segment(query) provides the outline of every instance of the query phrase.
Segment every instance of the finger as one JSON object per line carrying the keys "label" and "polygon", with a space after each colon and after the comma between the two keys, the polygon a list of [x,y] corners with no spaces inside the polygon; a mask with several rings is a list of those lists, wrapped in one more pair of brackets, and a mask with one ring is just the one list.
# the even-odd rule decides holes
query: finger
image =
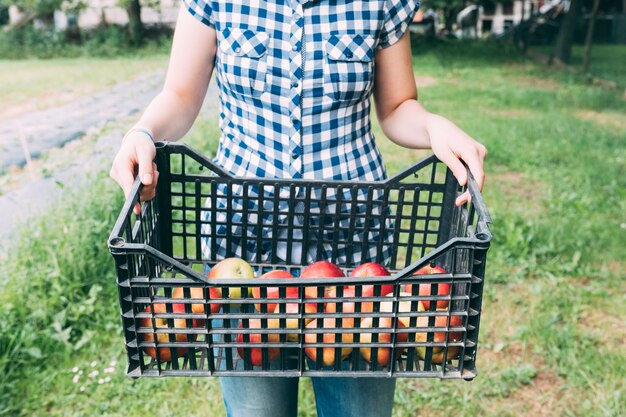
{"label": "finger", "polygon": [[480,191],[482,189],[485,178],[483,164],[482,160],[477,151],[475,152],[470,152],[462,156],[464,161],[468,166],[473,176],[477,183]]}
{"label": "finger", "polygon": [[115,168],[113,177],[123,190],[126,198],[130,193],[131,189],[134,182],[133,170],[132,166],[124,168]]}
{"label": "finger", "polygon": [[461,196],[457,197],[457,198],[455,202],[456,206],[460,206],[466,204],[466,203],[471,202],[471,196],[469,192],[470,191],[465,191]]}
{"label": "finger", "polygon": [[467,172],[465,167],[449,148],[441,149],[438,155],[437,155],[442,162],[447,165],[461,186],[465,185],[467,181]]}
{"label": "finger", "polygon": [[488,154],[488,152],[487,148],[483,145],[479,143],[478,144],[478,150],[479,156],[480,156],[482,161],[484,162]]}
{"label": "finger", "polygon": [[150,200],[154,198],[156,194],[156,187],[158,183],[159,173],[157,170],[154,170],[154,177],[152,185],[143,187],[140,196],[141,201],[145,201]]}
{"label": "finger", "polygon": [[138,203],[136,203],[133,210],[136,215],[142,214],[141,213],[141,205]]}
{"label": "finger", "polygon": [[138,163],[138,174],[140,178],[142,183],[146,186],[152,185],[154,178],[154,165],[153,160],[154,156],[152,151],[150,147],[146,146],[141,146],[136,148],[137,157]]}

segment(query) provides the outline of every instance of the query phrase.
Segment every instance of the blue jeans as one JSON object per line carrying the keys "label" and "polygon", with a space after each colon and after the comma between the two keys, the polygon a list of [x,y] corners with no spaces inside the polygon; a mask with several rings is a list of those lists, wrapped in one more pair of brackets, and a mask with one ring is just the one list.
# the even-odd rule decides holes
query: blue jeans
{"label": "blue jeans", "polygon": [[[312,379],[318,417],[390,417],[392,412],[396,378],[360,378],[314,377]],[[228,417],[297,417],[298,378],[264,377],[220,377],[223,398]]]}

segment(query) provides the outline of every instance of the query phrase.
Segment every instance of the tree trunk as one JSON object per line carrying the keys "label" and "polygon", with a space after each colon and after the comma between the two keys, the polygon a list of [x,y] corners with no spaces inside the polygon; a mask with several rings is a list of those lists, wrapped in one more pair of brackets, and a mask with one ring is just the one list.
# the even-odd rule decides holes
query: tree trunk
{"label": "tree trunk", "polygon": [[596,17],[599,8],[600,0],[594,0],[592,11],[589,20],[585,43],[583,59],[583,73],[586,74],[588,73],[589,69],[591,50],[593,39],[593,35]]}
{"label": "tree trunk", "polygon": [[453,30],[454,19],[455,13],[454,14],[455,9],[453,7],[449,7],[444,9],[445,19],[445,28],[447,32],[451,34]]}
{"label": "tree trunk", "polygon": [[129,32],[131,43],[134,45],[140,45],[143,40],[144,27],[141,18],[141,6],[139,0],[130,0],[126,9],[128,14],[129,20]]}
{"label": "tree trunk", "polygon": [[569,64],[571,59],[571,49],[574,37],[574,33],[579,21],[582,2],[582,0],[571,0],[569,11],[563,19],[559,29],[553,54],[553,58],[564,63]]}

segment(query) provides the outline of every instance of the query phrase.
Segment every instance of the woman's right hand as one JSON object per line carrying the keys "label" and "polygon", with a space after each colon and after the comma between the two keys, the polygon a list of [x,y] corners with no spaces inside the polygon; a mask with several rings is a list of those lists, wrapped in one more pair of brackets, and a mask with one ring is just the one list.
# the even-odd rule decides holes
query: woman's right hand
{"label": "woman's right hand", "polygon": [[[145,132],[137,131],[131,131],[122,141],[121,147],[114,159],[110,172],[110,177],[116,181],[123,190],[127,198],[134,182],[136,172],[140,177],[143,187],[140,196],[140,201],[145,201],[154,198],[159,175],[154,162],[153,162],[156,155],[156,149],[152,140]],[[135,214],[140,214],[140,205],[137,203],[134,209]]]}

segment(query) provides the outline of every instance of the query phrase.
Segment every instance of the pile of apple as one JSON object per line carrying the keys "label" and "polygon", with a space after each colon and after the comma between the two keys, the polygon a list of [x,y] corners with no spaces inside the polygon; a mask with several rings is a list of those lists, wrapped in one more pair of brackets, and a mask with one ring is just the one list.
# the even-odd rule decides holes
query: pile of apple
{"label": "pile of apple", "polygon": [[[361,285],[360,297],[356,296],[357,286],[344,284],[343,288],[310,286],[304,288],[305,299],[317,299],[303,304],[305,314],[342,312],[351,313],[359,312],[368,313],[374,312],[374,303],[370,301],[361,301],[361,297],[393,296],[394,284]],[[341,328],[355,328],[358,323],[359,343],[369,344],[377,333],[379,343],[390,343],[392,339],[392,317],[381,317],[375,320],[370,316],[361,319],[352,317],[329,317],[316,319],[304,317],[306,329],[323,329],[331,332],[304,333],[305,345],[317,343],[354,343],[355,334],[348,332],[337,335],[336,325],[340,320]],[[253,304],[258,312],[268,314],[263,320],[252,316],[238,326],[242,329],[280,329],[281,319],[272,318],[272,314],[300,314],[299,286],[286,286],[282,294],[278,287],[265,287],[265,297],[261,297],[261,287],[253,286],[251,296],[260,301]],[[280,356],[280,348],[274,345],[281,342],[279,332],[265,332],[264,338],[260,333],[246,332],[237,334],[236,342],[240,344],[261,345],[260,347],[237,347],[240,358],[247,353],[253,366],[262,365],[263,350],[269,362]],[[227,258],[216,264],[208,274],[208,279],[255,278],[254,270],[246,261],[238,258]],[[301,271],[299,279],[316,278],[344,278],[345,274],[338,266],[326,261],[320,261],[306,267]],[[390,276],[389,272],[380,264],[369,262],[356,267],[349,275],[353,278]],[[334,364],[336,349],[332,347],[305,347],[305,353],[311,360],[316,361],[318,353],[322,354],[321,362],[328,367]],[[229,287],[226,295],[221,287],[209,287],[209,300],[225,299],[235,300],[243,298],[241,288]],[[191,298],[202,302],[191,305],[191,313],[205,315],[205,291],[199,287],[190,287]],[[283,320],[283,329],[294,329],[293,333],[286,333],[286,341],[299,342],[300,318],[288,318]],[[440,332],[434,332],[433,342],[446,341],[447,316],[436,316],[433,326],[445,328]],[[389,364],[391,348],[378,348],[376,361],[381,366]],[[257,278],[296,278],[285,270],[273,270],[263,274]],[[418,270],[416,274],[429,274],[446,273],[442,268],[428,266]],[[443,347],[434,347],[432,354],[432,363],[443,362]],[[159,348],[159,361],[172,361],[172,352],[167,348]],[[431,284],[420,284],[417,293],[421,296],[431,296]],[[178,333],[174,336],[177,342],[195,341],[195,335]],[[380,312],[393,312],[393,302],[383,300],[380,304]],[[372,348],[360,347],[360,354],[368,362],[372,361]],[[445,296],[450,295],[450,284],[439,284],[437,294]],[[175,302],[172,306],[173,313],[185,314],[185,304]],[[399,329],[410,326],[410,317],[399,317],[397,325]],[[414,327],[427,327],[429,317],[419,316]],[[411,312],[411,301],[402,301],[398,312]],[[462,326],[461,316],[450,316],[450,327]],[[430,300],[418,301],[418,311],[430,310]],[[398,332],[396,336],[396,342],[406,342],[410,336],[408,332]],[[446,357],[449,361],[458,355],[458,347],[449,347]],[[220,312],[222,303],[211,303],[207,306],[212,314]],[[156,303],[152,306],[154,313],[166,313],[165,304]],[[156,336],[158,343],[170,342],[170,334],[160,333]],[[411,284],[405,284],[400,296],[411,296],[413,289]],[[352,346],[340,349],[341,361],[353,352]],[[167,319],[155,318],[156,328],[168,328]],[[448,336],[448,341],[459,341],[463,335],[459,332],[451,332]],[[184,319],[174,319],[175,328],[186,328],[188,321]],[[171,298],[184,298],[183,288],[174,288]],[[436,310],[447,310],[448,300],[437,300]],[[152,318],[141,318],[139,326],[152,328]],[[416,342],[426,342],[428,333],[415,333]],[[390,332],[366,332],[376,322],[378,329],[390,329]],[[156,360],[155,347],[145,347],[144,352]],[[143,333],[143,341],[154,342],[155,333]],[[204,320],[192,319],[192,327],[204,327]],[[425,347],[416,347],[417,352],[421,359],[425,358]],[[337,297],[354,298],[354,301],[333,302]],[[179,356],[187,354],[187,348],[178,348],[175,353]],[[402,349],[396,349],[395,360],[403,353]],[[240,304],[229,303],[232,308]],[[319,298],[329,298],[324,303]],[[145,311],[152,312],[149,305]],[[293,298],[293,303],[284,301]]]}

